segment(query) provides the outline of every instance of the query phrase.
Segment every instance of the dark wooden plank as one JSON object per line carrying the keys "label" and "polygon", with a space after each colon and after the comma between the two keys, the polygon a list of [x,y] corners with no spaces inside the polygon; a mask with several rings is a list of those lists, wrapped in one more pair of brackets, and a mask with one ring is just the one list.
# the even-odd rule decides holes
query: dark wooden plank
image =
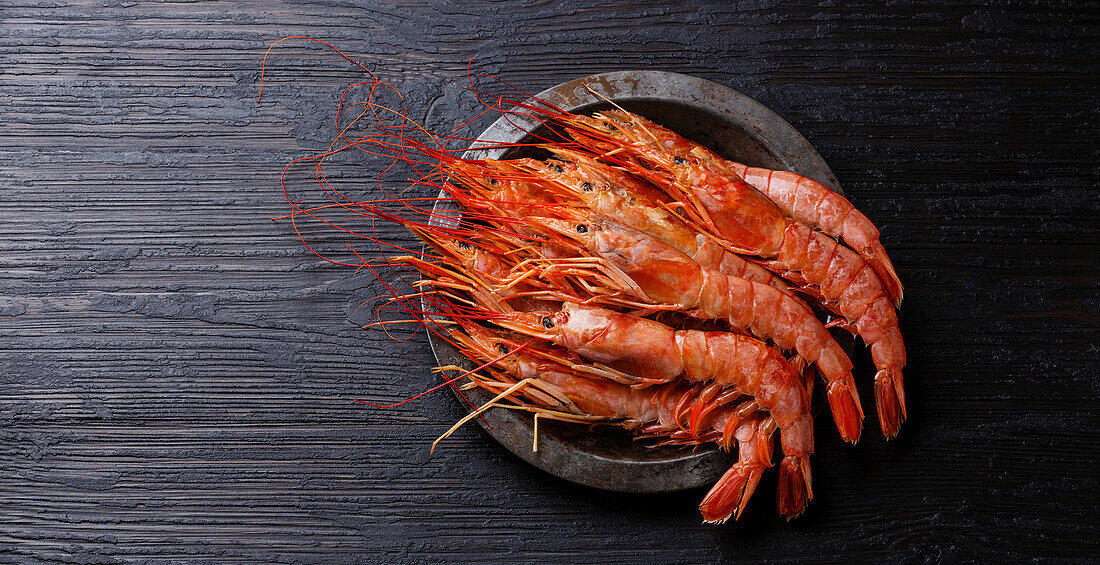
{"label": "dark wooden plank", "polygon": [[[1098,354],[1100,226],[1097,219],[1099,46],[1096,8],[1042,1],[999,8],[954,2],[936,6],[812,3],[533,3],[200,3],[7,3],[0,10],[0,484],[0,560],[102,562],[159,559],[187,562],[517,561],[702,562],[737,559],[935,561],[1097,558]],[[328,143],[338,89],[362,78],[352,66],[312,44],[286,43],[270,59],[264,99],[256,102],[263,49],[282,36],[307,34],[333,42],[403,90],[412,114],[440,129],[477,115],[478,102],[462,89],[468,64],[533,92],[585,74],[629,68],[671,69],[722,82],[757,98],[796,125],[828,160],[855,204],[878,222],[908,290],[901,320],[911,355],[907,379],[912,415],[898,441],[887,443],[869,432],[858,447],[843,446],[825,420],[819,423],[814,500],[807,515],[789,524],[774,515],[769,476],[740,523],[717,527],[700,525],[695,507],[702,492],[655,496],[615,495],[572,486],[526,466],[470,427],[429,458],[426,446],[463,411],[445,394],[390,410],[365,409],[350,398],[400,399],[432,385],[430,352],[421,336],[401,344],[362,329],[361,301],[383,290],[368,276],[322,263],[304,249],[287,223],[269,221],[287,210],[277,182],[284,163]],[[347,170],[341,184],[367,195],[373,169],[368,162]],[[346,237],[312,225],[305,235],[323,248],[340,249]],[[295,168],[291,190],[311,197],[308,168]]]}

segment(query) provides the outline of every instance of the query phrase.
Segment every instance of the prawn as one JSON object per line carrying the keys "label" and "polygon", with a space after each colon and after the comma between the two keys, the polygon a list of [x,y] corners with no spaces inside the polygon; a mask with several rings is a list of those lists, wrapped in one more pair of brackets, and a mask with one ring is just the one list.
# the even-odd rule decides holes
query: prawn
{"label": "prawn", "polygon": [[786,215],[809,226],[821,229],[826,234],[842,239],[858,252],[880,277],[893,304],[899,306],[903,297],[903,288],[894,268],[879,238],[879,232],[872,222],[845,198],[820,182],[793,172],[751,167],[737,162],[726,160],[708,149],[640,116],[623,111],[611,110],[602,113],[621,124],[637,132],[645,132],[668,153],[675,155],[692,155],[737,176],[764,194]]}
{"label": "prawn", "polygon": [[[775,416],[761,413],[762,405],[756,400],[732,403],[743,397],[740,390],[726,388],[720,396],[701,394],[698,386],[687,386],[678,382],[642,389],[578,375],[565,368],[539,360],[535,353],[525,353],[502,357],[496,353],[508,354],[516,346],[514,342],[489,329],[465,323],[466,337],[454,332],[456,338],[471,346],[462,352],[477,363],[491,356],[512,376],[550,385],[539,384],[524,391],[540,403],[570,410],[579,415],[590,416],[618,422],[625,428],[638,430],[638,437],[651,438],[668,437],[667,444],[695,444],[713,441],[728,450],[735,440],[739,443],[739,459],[716,483],[702,500],[700,510],[706,523],[721,523],[742,513],[765,470],[772,466],[772,437],[777,427]],[[809,467],[802,464],[803,459],[787,455],[781,464],[786,480],[781,480],[776,496],[778,512],[790,519],[801,513],[811,498]],[[687,432],[682,422],[685,404],[693,414],[704,406],[707,419],[704,432]],[[513,383],[509,380],[505,381],[492,388],[504,388]]]}
{"label": "prawn", "polygon": [[[600,308],[566,302],[558,312],[512,312],[490,317],[489,322],[526,335],[549,340],[589,360],[648,379],[672,382],[678,377],[690,382],[709,382],[713,385],[699,396],[707,400],[728,387],[753,397],[759,405],[770,413],[779,429],[785,458],[784,473],[800,475],[803,481],[796,482],[784,475],[782,484],[787,488],[812,492],[808,458],[814,450],[813,425],[801,377],[779,353],[762,342],[747,336],[726,332],[690,330],[676,330],[657,321]],[[700,408],[691,414],[689,429],[694,436],[707,412]],[[791,493],[790,498],[803,498],[798,493]]]}

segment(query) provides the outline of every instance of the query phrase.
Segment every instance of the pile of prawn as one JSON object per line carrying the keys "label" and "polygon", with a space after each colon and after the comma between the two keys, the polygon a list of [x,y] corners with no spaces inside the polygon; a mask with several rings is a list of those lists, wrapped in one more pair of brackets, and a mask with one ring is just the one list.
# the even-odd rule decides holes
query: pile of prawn
{"label": "pile of prawn", "polygon": [[[470,159],[448,145],[471,140],[431,132],[402,113],[372,101],[376,81],[357,118],[340,126],[341,135],[325,153],[311,157],[325,186],[322,162],[333,153],[354,149],[402,163],[414,171],[413,185],[441,190],[440,200],[400,197],[358,202],[328,187],[334,203],[308,209],[291,200],[293,221],[331,208],[407,227],[427,245],[419,252],[340,226],[342,230],[401,253],[359,263],[382,280],[381,266],[417,273],[408,291],[385,282],[391,308],[453,345],[478,368],[442,367],[460,374],[446,382],[487,389],[495,398],[470,417],[492,406],[528,410],[542,418],[621,427],[658,445],[714,445],[737,451],[738,459],[700,503],[704,521],[718,523],[740,515],[764,472],[773,465],[773,444],[777,438],[781,452],[776,509],[789,519],[802,513],[813,496],[810,462],[815,440],[809,399],[819,376],[839,435],[853,445],[860,438],[864,414],[848,355],[828,330],[835,327],[861,338],[870,348],[877,371],[874,378],[876,412],[883,435],[893,438],[906,416],[902,371],[906,357],[896,313],[903,290],[874,225],[844,198],[818,182],[792,172],[767,170],[733,162],[651,121],[620,108],[591,115],[573,114],[531,96],[524,101],[499,96],[485,106],[491,111],[533,118],[552,133],[523,146],[545,158]],[[375,123],[363,135],[349,135],[352,124],[373,118]]]}

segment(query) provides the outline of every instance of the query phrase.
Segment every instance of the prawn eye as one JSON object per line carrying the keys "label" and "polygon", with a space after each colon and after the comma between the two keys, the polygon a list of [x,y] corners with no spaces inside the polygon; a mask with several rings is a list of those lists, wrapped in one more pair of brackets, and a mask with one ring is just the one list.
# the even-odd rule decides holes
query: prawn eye
{"label": "prawn eye", "polygon": [[559,165],[555,165],[554,168],[556,173],[562,173],[563,171],[562,167]]}
{"label": "prawn eye", "polygon": [[610,131],[617,131],[618,129],[614,124],[609,123],[608,122],[607,127]]}
{"label": "prawn eye", "polygon": [[590,192],[592,191],[592,187],[590,183],[588,182],[584,182],[581,187],[584,192]]}
{"label": "prawn eye", "polygon": [[554,324],[552,320],[548,317],[543,316],[541,320],[543,326],[548,329],[554,327]]}
{"label": "prawn eye", "polygon": [[463,250],[467,250],[470,248],[469,244],[464,241],[458,241],[458,247]]}
{"label": "prawn eye", "polygon": [[489,178],[488,181],[491,185],[496,185],[497,183],[496,179]]}
{"label": "prawn eye", "polygon": [[577,232],[582,233],[586,233],[588,232],[588,228],[586,225],[582,224],[578,224],[575,228]]}
{"label": "prawn eye", "polygon": [[677,156],[675,157],[674,158],[674,163],[678,165],[684,163],[684,159],[678,156]]}
{"label": "prawn eye", "polygon": [[506,345],[502,344],[497,344],[497,349],[501,354],[505,354],[509,353],[509,349]]}

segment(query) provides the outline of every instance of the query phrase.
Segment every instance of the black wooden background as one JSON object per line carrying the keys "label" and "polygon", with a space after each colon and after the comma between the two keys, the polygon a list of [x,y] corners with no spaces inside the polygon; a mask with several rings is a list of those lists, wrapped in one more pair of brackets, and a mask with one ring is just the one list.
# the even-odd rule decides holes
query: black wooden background
{"label": "black wooden background", "polygon": [[[102,563],[159,558],[180,562],[710,562],[729,560],[871,560],[896,562],[1098,558],[1100,327],[1099,117],[1100,24],[1095,3],[962,3],[738,2],[418,2],[399,5],[333,2],[3,2],[0,26],[0,561]],[[884,442],[872,423],[858,447],[844,446],[829,426],[819,426],[814,499],[806,515],[788,524],[774,513],[774,478],[767,479],[739,523],[703,526],[695,509],[703,491],[653,496],[611,494],[574,486],[529,467],[470,426],[429,457],[428,444],[464,412],[447,393],[386,411],[353,404],[351,398],[397,401],[432,385],[432,358],[423,335],[401,344],[360,328],[359,303],[381,290],[368,274],[323,263],[307,252],[286,222],[269,220],[287,210],[278,182],[282,165],[329,142],[338,92],[363,74],[316,43],[287,42],[274,50],[263,100],[257,103],[260,60],[268,44],[288,34],[328,39],[404,91],[411,114],[440,129],[474,117],[479,105],[462,89],[468,64],[533,92],[589,73],[636,68],[672,70],[715,80],[754,96],[798,127],[830,163],[853,202],[878,223],[908,291],[901,318],[911,360],[907,373],[910,416],[898,441]],[[366,195],[377,170],[349,158],[339,182]],[[309,226],[305,235],[325,249],[339,249],[345,235]],[[295,194],[308,192],[310,170],[291,170]],[[871,365],[865,353],[857,359],[869,394]]]}

